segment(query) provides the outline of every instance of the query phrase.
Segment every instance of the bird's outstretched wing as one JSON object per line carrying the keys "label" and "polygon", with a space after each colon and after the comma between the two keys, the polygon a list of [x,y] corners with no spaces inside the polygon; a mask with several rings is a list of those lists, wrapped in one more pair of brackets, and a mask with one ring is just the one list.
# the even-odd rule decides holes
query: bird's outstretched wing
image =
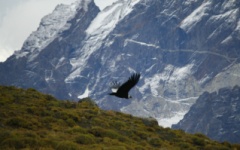
{"label": "bird's outstretched wing", "polygon": [[140,74],[138,73],[133,74],[125,83],[124,83],[118,88],[117,93],[125,93],[125,94],[129,92],[131,88],[133,88],[138,82],[140,78]]}
{"label": "bird's outstretched wing", "polygon": [[110,82],[112,83],[110,84],[112,92],[116,93],[119,88],[121,85],[122,84],[116,81],[112,81],[114,82]]}

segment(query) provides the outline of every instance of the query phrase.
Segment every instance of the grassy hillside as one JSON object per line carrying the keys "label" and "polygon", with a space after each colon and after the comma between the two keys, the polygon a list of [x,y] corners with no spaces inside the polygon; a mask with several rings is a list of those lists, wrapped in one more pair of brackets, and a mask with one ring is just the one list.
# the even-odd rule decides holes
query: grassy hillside
{"label": "grassy hillside", "polygon": [[6,87],[0,86],[0,149],[8,150],[9,149],[20,149],[31,150],[29,149],[49,150],[53,149],[60,150],[77,150],[81,149],[108,150],[145,150],[143,149],[149,150],[160,149],[165,150],[196,149],[217,150],[240,149],[240,145],[232,145],[226,142],[224,143],[219,143],[211,140],[201,134],[190,135],[180,130],[171,130],[173,129],[159,127],[156,120],[148,118],[139,118],[118,112],[101,110],[96,104],[89,99],[82,100],[81,102],[62,101],[58,100],[51,96],[42,94],[33,89],[24,90],[13,87]]}

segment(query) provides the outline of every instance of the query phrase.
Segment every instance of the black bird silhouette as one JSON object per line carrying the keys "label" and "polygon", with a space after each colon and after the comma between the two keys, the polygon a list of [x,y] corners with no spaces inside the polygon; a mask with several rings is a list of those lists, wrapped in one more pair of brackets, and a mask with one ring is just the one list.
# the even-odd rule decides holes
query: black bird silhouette
{"label": "black bird silhouette", "polygon": [[138,83],[140,76],[140,74],[138,73],[134,73],[136,74],[132,74],[130,78],[124,83],[121,86],[121,84],[117,82],[113,82],[112,89],[112,93],[108,94],[111,95],[113,95],[119,97],[119,98],[123,98],[127,99],[132,98],[128,93],[131,89],[132,88]]}

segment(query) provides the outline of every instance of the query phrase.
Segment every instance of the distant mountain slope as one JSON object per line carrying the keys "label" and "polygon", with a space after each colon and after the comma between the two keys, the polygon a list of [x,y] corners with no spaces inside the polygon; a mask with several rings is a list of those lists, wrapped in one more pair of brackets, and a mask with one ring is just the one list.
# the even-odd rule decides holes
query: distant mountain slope
{"label": "distant mountain slope", "polygon": [[144,150],[155,149],[169,149],[173,150],[182,149],[191,149],[195,150],[200,149],[213,149],[217,150],[224,149],[228,150],[240,148],[240,145],[232,145],[226,142],[224,143],[219,143],[211,140],[200,134],[187,134],[182,131],[159,127],[156,120],[149,118],[138,118],[118,112],[101,110],[94,102],[89,99],[86,99],[79,102],[65,101],[60,101],[49,95],[42,94],[33,89],[29,89],[25,90],[13,87],[6,87],[0,86],[0,149],[8,150],[9,149],[37,149],[64,150],[69,149],[73,150],[94,149],[126,149],[131,150],[140,149]]}
{"label": "distant mountain slope", "polygon": [[221,89],[217,92],[211,93],[206,92],[201,95],[197,100],[195,104],[190,108],[190,110],[179,123],[173,126],[173,128],[178,129],[182,129],[190,133],[202,133],[215,140],[222,141],[229,141],[235,143],[240,143],[240,104],[240,86],[236,86],[233,88],[225,88]]}
{"label": "distant mountain slope", "polygon": [[[53,13],[43,18],[37,31],[32,33],[25,42],[21,50],[17,52],[5,62],[0,64],[0,85],[12,85],[25,88],[33,87],[45,93],[49,93],[60,99],[71,99],[78,100],[85,94],[89,93],[89,97],[95,100],[100,107],[106,109],[119,110],[139,116],[151,116],[158,119],[159,124],[168,126],[179,121],[198,97],[205,91],[212,92],[224,87],[240,85],[240,53],[239,49],[240,45],[240,2],[236,0],[188,0],[184,1],[172,0],[120,0],[100,12],[99,8],[95,5],[93,0],[79,0],[71,5],[59,5]],[[129,92],[134,98],[130,101],[114,98],[109,99],[108,94],[110,90],[109,85],[114,79],[123,82],[134,72],[141,72],[141,78],[136,87]]]}

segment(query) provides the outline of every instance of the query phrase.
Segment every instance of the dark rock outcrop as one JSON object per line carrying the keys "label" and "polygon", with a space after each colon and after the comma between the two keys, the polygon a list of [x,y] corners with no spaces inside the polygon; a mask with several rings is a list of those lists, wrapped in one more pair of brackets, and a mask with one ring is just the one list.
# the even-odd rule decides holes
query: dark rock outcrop
{"label": "dark rock outcrop", "polygon": [[235,143],[240,143],[240,125],[239,127],[240,121],[240,86],[236,86],[232,88],[223,88],[216,92],[210,93],[206,92],[201,95],[197,100],[195,104],[190,108],[190,110],[178,124],[172,126],[173,128],[178,129],[182,129],[190,133],[195,133],[200,132],[215,140],[222,141],[229,141]]}

